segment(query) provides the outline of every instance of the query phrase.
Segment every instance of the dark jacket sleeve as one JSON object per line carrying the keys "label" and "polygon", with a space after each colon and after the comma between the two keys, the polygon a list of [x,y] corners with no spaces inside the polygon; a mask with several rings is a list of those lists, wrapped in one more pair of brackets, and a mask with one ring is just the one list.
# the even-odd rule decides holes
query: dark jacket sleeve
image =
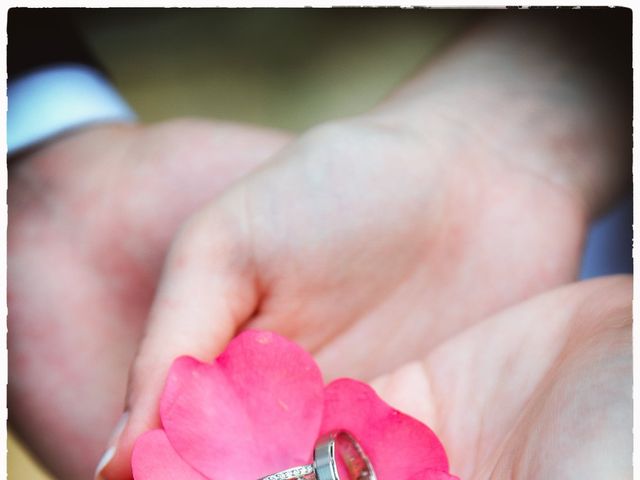
{"label": "dark jacket sleeve", "polygon": [[87,47],[79,31],[74,24],[74,14],[77,9],[65,8],[11,8],[8,13],[7,31],[8,35],[7,60],[7,71],[9,81],[34,70],[55,64],[66,63],[82,64],[106,73]]}

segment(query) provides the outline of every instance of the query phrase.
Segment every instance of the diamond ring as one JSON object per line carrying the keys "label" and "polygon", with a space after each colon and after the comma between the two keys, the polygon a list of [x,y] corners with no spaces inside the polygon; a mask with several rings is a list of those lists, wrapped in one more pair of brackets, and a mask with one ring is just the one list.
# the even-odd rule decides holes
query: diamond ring
{"label": "diamond ring", "polygon": [[292,468],[263,477],[258,480],[376,480],[376,476],[369,460],[362,448],[354,437],[346,431],[335,431],[321,437],[316,444],[314,452],[314,462],[309,465]]}

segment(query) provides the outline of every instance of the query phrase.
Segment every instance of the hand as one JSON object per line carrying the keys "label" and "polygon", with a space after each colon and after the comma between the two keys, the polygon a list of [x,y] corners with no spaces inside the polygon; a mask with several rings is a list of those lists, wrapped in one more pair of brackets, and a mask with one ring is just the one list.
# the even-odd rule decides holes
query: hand
{"label": "hand", "polygon": [[246,327],[278,331],[299,342],[315,354],[328,379],[339,374],[370,379],[424,353],[447,338],[501,308],[575,277],[586,218],[581,202],[571,194],[526,171],[504,168],[493,158],[482,159],[446,153],[407,132],[356,121],[322,127],[307,134],[263,168],[251,174],[188,222],[172,247],[150,317],[149,326],[133,369],[128,402],[130,409],[129,423],[120,440],[120,453],[105,472],[105,478],[128,478],[128,451],[139,434],[157,424],[157,404],[168,367],[175,357],[186,353],[207,361],[216,356],[235,332]]}
{"label": "hand", "polygon": [[[157,405],[167,369],[174,358],[186,353],[208,361],[219,353],[235,332],[247,326],[275,330],[300,342],[315,354],[329,378],[340,374],[369,379],[422,354],[495,311],[574,278],[587,221],[616,195],[628,178],[629,131],[628,101],[630,70],[624,56],[609,55],[628,30],[628,16],[611,13],[604,24],[589,12],[554,17],[504,14],[477,28],[379,107],[360,117],[331,123],[310,132],[192,218],[172,245],[150,315],[150,322],[133,367],[127,402],[130,416],[125,430],[116,441],[117,453],[103,474],[111,480],[129,477],[129,455],[136,436],[157,424]],[[592,45],[594,24],[613,32],[610,45]]]}
{"label": "hand", "polygon": [[122,409],[129,365],[137,348],[169,242],[184,219],[222,189],[258,165],[288,141],[287,134],[230,124],[181,119],[153,126],[99,126],[76,132],[10,164],[9,182],[8,294],[9,306],[9,384],[8,397],[11,425],[59,479],[90,479],[111,430]]}
{"label": "hand", "polygon": [[397,408],[413,415],[431,426],[443,442],[449,455],[452,473],[469,480],[498,479],[529,480],[603,478],[632,479],[632,355],[631,315],[632,277],[610,277],[570,285],[545,294],[507,310],[467,330],[439,347],[423,360],[406,365],[390,375],[377,379],[373,384],[382,397]]}

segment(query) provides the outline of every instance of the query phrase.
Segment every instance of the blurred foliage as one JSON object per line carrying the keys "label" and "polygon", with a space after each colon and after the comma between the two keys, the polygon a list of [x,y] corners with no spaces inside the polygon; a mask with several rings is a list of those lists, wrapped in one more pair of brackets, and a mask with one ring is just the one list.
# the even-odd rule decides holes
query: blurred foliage
{"label": "blurred foliage", "polygon": [[298,131],[325,120],[363,112],[377,103],[396,85],[411,74],[463,25],[470,14],[452,10],[400,9],[111,9],[106,10],[84,10],[78,14],[78,20],[94,50],[113,75],[115,81],[144,121],[155,121],[178,116],[191,115],[249,122]]}

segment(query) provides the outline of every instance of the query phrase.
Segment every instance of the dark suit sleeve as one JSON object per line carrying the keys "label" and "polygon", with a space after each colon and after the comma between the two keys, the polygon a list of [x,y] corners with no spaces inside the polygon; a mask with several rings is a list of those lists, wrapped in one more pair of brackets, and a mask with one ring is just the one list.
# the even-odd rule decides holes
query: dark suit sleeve
{"label": "dark suit sleeve", "polygon": [[106,75],[105,70],[96,59],[87,47],[81,35],[74,22],[76,9],[64,8],[11,8],[8,13],[7,31],[8,35],[7,60],[7,71],[9,80],[41,68],[56,64],[82,64],[93,68]]}

